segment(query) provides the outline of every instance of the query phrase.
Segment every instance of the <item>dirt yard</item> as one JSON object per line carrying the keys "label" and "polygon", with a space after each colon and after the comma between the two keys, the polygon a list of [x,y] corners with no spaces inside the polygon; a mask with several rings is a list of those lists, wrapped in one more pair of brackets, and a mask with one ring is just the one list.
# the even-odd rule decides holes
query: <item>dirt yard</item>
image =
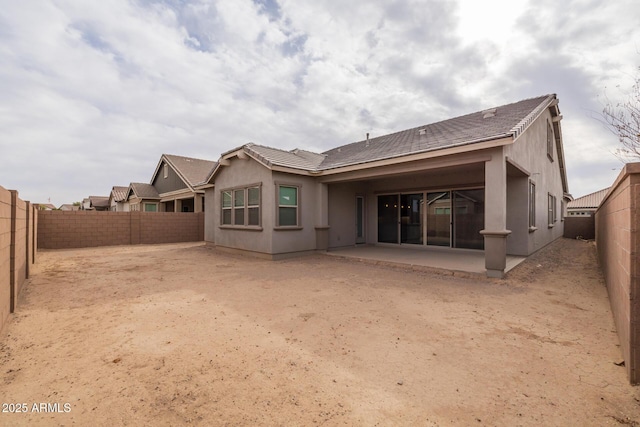
{"label": "dirt yard", "polygon": [[340,425],[502,426],[579,425],[640,425],[640,389],[628,386],[622,361],[605,288],[597,266],[593,244],[562,239],[531,257],[502,280],[410,271],[320,255],[276,262],[223,254],[209,247],[191,244],[121,247],[41,252],[34,274],[27,284],[17,311],[0,336],[3,412],[0,416],[1,425]]}

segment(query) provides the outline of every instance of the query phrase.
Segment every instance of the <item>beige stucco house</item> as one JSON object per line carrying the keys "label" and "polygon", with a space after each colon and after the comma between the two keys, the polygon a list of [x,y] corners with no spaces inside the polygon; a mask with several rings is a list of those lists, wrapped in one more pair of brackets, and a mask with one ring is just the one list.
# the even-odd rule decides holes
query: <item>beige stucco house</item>
{"label": "beige stucco house", "polygon": [[127,198],[129,187],[123,186],[113,186],[109,198],[109,202],[110,210],[116,212],[125,212],[129,211],[129,203]]}
{"label": "beige stucco house", "polygon": [[561,118],[556,95],[545,95],[447,120],[349,144],[321,153],[298,150],[286,151],[250,143],[224,153],[202,187],[206,191],[205,240],[224,250],[244,252],[273,259],[315,251],[364,244],[426,248],[434,245],[455,254],[462,249],[484,251],[487,275],[500,278],[504,272],[507,254],[527,256],[563,235],[562,213],[568,194],[560,124]]}

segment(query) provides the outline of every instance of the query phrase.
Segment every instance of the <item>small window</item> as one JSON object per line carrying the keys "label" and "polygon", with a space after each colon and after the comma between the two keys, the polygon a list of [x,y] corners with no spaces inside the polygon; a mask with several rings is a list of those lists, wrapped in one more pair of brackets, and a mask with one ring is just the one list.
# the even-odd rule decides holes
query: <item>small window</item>
{"label": "small window", "polygon": [[278,226],[298,226],[298,187],[294,186],[290,186],[280,185],[278,188]]}
{"label": "small window", "polygon": [[222,191],[222,219],[221,223],[224,225],[231,225],[232,203],[232,195],[231,191]]}
{"label": "small window", "polygon": [[550,160],[553,161],[553,146],[554,148],[553,139],[553,132],[551,124],[547,121],[547,154]]}
{"label": "small window", "polygon": [[144,206],[144,211],[147,212],[157,212],[157,204],[147,203],[145,203]]}
{"label": "small window", "polygon": [[529,204],[529,229],[535,229],[536,223],[536,187],[534,182],[529,181],[529,192],[528,196]]}
{"label": "small window", "polygon": [[556,200],[556,197],[552,195],[549,192],[548,197],[548,223],[549,227],[553,227],[554,223],[557,222]]}
{"label": "small window", "polygon": [[163,166],[163,176],[165,179],[168,178],[168,164],[164,163]]}

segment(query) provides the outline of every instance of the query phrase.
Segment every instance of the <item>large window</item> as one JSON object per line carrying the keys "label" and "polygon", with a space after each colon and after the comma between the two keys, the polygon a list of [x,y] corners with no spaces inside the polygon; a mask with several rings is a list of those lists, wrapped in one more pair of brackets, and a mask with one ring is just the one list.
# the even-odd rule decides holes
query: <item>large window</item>
{"label": "large window", "polygon": [[528,197],[529,201],[529,228],[531,231],[535,230],[536,224],[536,187],[534,182],[529,181],[529,193]]}
{"label": "large window", "polygon": [[258,184],[254,186],[225,190],[221,191],[221,225],[234,226],[245,226],[260,227],[261,192],[261,188]]}
{"label": "large window", "polygon": [[277,226],[282,227],[286,227],[291,226],[295,227],[299,226],[299,206],[298,202],[299,196],[299,187],[290,185],[278,185],[278,207],[277,220],[278,218]]}

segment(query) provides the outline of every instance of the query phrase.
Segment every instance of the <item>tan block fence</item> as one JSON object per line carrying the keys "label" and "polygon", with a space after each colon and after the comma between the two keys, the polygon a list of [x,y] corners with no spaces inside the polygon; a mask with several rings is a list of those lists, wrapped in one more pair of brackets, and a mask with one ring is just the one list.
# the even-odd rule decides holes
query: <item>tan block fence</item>
{"label": "tan block fence", "polygon": [[612,310],[629,380],[634,384],[640,383],[640,268],[640,163],[632,163],[625,166],[604,199],[596,213],[596,242],[599,261],[605,278]]}
{"label": "tan block fence", "polygon": [[85,211],[40,211],[38,225],[38,249],[62,249],[120,245],[174,243],[181,242],[204,241],[204,213],[160,212],[107,212]]}
{"label": "tan block fence", "polygon": [[36,259],[38,212],[28,201],[21,200],[18,196],[18,192],[14,190],[7,190],[0,186],[0,330],[4,325],[10,313],[15,311],[20,292],[25,281],[29,278],[30,268]]}

